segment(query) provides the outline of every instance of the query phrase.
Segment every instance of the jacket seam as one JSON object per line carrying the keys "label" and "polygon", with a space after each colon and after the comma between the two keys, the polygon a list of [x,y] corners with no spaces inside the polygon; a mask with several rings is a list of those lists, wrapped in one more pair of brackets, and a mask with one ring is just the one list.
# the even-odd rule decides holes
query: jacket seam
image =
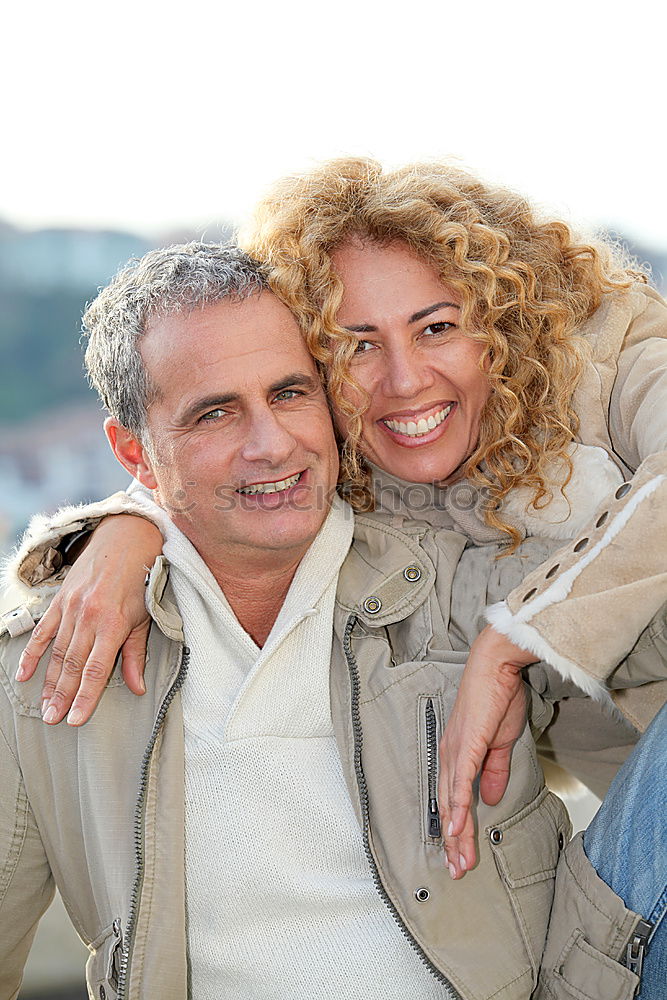
{"label": "jacket seam", "polygon": [[[610,949],[615,952],[620,950],[626,939],[621,939],[621,931],[618,927],[618,921],[612,914],[608,913],[595,902],[588,893],[577,876],[571,865],[567,854],[563,854],[566,866],[577,886],[588,903],[614,928],[613,937],[611,940]],[[595,873],[597,875],[594,868],[586,856],[587,862]],[[585,852],[582,838],[581,848],[585,857]],[[625,905],[622,900],[618,897],[623,906]]]}
{"label": "jacket seam", "polygon": [[[437,661],[426,660],[418,662],[414,670],[404,674],[392,681],[377,694],[369,698],[360,698],[359,705],[368,705],[372,704],[385,695],[387,691],[400,684],[416,674],[422,669],[427,666],[440,666]],[[447,675],[441,672],[441,676],[446,684],[453,687]]]}
{"label": "jacket seam", "polygon": [[[15,821],[11,844],[7,856],[6,862],[3,866],[0,882],[0,908],[3,903],[17,869],[25,841],[29,808],[29,802],[21,776],[20,781],[20,789],[15,801]],[[0,731],[3,741],[7,746],[4,734]]]}

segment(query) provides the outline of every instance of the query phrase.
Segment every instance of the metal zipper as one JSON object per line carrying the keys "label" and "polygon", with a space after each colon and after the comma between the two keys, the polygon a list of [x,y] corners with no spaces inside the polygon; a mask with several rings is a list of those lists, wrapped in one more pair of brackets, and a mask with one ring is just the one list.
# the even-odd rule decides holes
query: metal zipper
{"label": "metal zipper", "polygon": [[427,829],[429,837],[440,838],[441,834],[441,828],[437,797],[437,765],[438,755],[437,720],[432,698],[428,698],[425,708],[425,717],[427,764],[428,801]]}
{"label": "metal zipper", "polygon": [[119,918],[115,918],[113,922],[112,927],[115,943],[111,952],[107,974],[107,979],[111,987],[117,991],[119,978],[120,965],[122,961],[123,947],[123,939],[121,922]]}
{"label": "metal zipper", "polygon": [[640,919],[634,930],[626,949],[625,964],[628,969],[636,975],[641,980],[642,971],[645,954],[648,942],[653,926],[647,921]]}
{"label": "metal zipper", "polygon": [[145,798],[148,779],[148,773],[156,740],[165,718],[168,709],[175,695],[182,685],[187,672],[190,652],[189,648],[184,646],[178,673],[171,687],[167,693],[158,712],[149,742],[144,752],[140,774],[139,792],[135,809],[134,832],[134,840],[136,864],[136,875],[132,890],[130,909],[126,928],[125,941],[118,978],[117,1000],[124,1000],[129,966],[129,961],[134,939],[139,899],[141,894],[144,874],[144,820]]}
{"label": "metal zipper", "polygon": [[448,1000],[464,1000],[441,971],[435,966],[412,936],[383,885],[370,845],[369,836],[369,801],[368,790],[362,764],[363,738],[359,705],[360,691],[359,668],[351,646],[351,635],[358,618],[352,614],[346,624],[343,640],[343,646],[351,682],[351,711],[354,741],[354,764],[361,805],[363,845],[377,891],[400,929],[423,963],[437,980],[442,983],[447,991]]}

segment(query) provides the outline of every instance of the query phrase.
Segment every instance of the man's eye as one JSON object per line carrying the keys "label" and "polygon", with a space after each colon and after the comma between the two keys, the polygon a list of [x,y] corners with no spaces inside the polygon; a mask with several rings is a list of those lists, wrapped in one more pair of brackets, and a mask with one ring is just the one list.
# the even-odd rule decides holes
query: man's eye
{"label": "man's eye", "polygon": [[291,389],[287,389],[278,393],[275,397],[276,401],[288,400],[293,399],[301,394],[295,390]]}
{"label": "man's eye", "polygon": [[198,419],[202,422],[214,422],[224,416],[225,412],[222,408],[217,408],[208,412]]}

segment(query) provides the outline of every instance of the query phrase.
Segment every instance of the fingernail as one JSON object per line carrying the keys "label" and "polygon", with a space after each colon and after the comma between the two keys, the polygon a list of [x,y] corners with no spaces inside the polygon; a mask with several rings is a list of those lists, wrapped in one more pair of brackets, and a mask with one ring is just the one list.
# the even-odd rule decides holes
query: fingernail
{"label": "fingernail", "polygon": [[16,673],[15,677],[16,681],[22,681],[25,675],[25,671],[21,661],[19,661],[19,666]]}
{"label": "fingernail", "polygon": [[138,685],[140,690],[142,694],[146,694],[146,686],[143,677],[140,677],[139,680]]}
{"label": "fingernail", "polygon": [[450,863],[448,867],[449,868],[449,872],[452,879],[456,879],[456,870],[453,864]]}
{"label": "fingernail", "polygon": [[453,835],[453,822],[450,822],[447,831],[447,836],[450,837]]}
{"label": "fingernail", "polygon": [[43,720],[46,724],[50,724],[54,722],[56,718],[57,713],[55,707],[49,706],[43,716]]}
{"label": "fingernail", "polygon": [[459,856],[459,865],[460,867],[463,871],[467,871],[467,865],[465,857],[461,854]]}
{"label": "fingernail", "polygon": [[42,699],[41,708],[41,712],[43,718],[45,716],[44,715],[49,705],[49,703],[50,699],[46,697]]}
{"label": "fingernail", "polygon": [[67,717],[67,723],[74,726],[79,725],[83,720],[83,712],[78,708],[73,708],[69,713]]}

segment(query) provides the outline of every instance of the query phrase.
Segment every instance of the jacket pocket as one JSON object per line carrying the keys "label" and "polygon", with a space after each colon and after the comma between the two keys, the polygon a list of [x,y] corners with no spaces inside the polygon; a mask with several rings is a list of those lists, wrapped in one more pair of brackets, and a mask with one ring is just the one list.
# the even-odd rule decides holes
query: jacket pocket
{"label": "jacket pocket", "polygon": [[417,720],[419,756],[418,766],[420,797],[422,840],[427,844],[441,843],[441,828],[438,803],[438,766],[442,711],[440,695],[433,695],[420,695],[418,699],[418,716]]}
{"label": "jacket pocket", "polygon": [[89,946],[92,953],[88,960],[86,967],[86,978],[90,996],[96,1000],[116,1000],[123,945],[122,929],[120,920],[116,918],[110,926],[104,929],[101,933]]}
{"label": "jacket pocket", "polygon": [[638,977],[627,968],[614,961],[590,945],[578,928],[570,938],[560,958],[558,966],[546,985],[543,979],[538,996],[552,1000],[598,1000],[602,997],[606,1000],[632,1000],[639,982]]}
{"label": "jacket pocket", "polygon": [[544,787],[533,801],[517,813],[501,823],[487,826],[485,830],[499,873],[507,891],[518,926],[530,959],[536,982],[545,942],[554,889],[556,870],[560,854],[570,836],[571,825],[567,811],[560,799]]}

